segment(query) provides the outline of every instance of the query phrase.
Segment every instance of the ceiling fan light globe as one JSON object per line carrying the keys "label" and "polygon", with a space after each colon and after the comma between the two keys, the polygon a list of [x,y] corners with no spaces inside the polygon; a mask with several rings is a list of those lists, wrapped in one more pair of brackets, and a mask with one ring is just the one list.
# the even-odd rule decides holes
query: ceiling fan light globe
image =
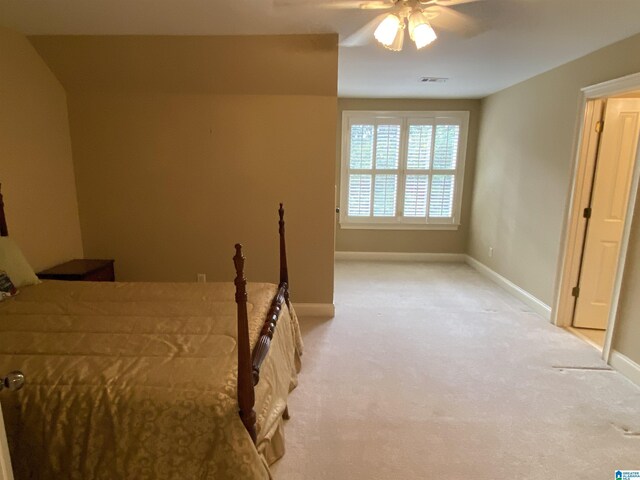
{"label": "ceiling fan light globe", "polygon": [[392,51],[401,51],[403,47],[404,35],[405,32],[404,25],[401,25],[401,28],[398,29],[392,43],[389,45],[385,45],[385,49],[386,48]]}
{"label": "ceiling fan light globe", "polygon": [[388,14],[382,21],[375,30],[374,35],[377,41],[386,47],[389,47],[394,41],[398,33],[401,29],[401,22],[399,17],[393,14]]}
{"label": "ceiling fan light globe", "polygon": [[412,38],[416,45],[417,49],[420,49],[430,44],[437,39],[437,35],[431,26],[427,23],[428,24],[421,24],[416,26],[413,31],[413,38]]}
{"label": "ceiling fan light globe", "polygon": [[412,41],[414,38],[414,32],[416,27],[423,24],[428,24],[428,18],[426,14],[422,11],[418,9],[414,9],[408,17],[408,25],[409,35]]}

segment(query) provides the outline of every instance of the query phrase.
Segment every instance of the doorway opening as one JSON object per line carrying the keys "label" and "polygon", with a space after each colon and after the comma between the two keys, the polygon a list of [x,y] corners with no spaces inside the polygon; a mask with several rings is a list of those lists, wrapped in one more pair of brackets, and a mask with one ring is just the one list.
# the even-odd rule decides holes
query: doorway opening
{"label": "doorway opening", "polygon": [[564,238],[564,247],[559,267],[556,297],[553,320],[556,325],[564,327],[602,351],[604,359],[608,361],[610,351],[632,215],[636,197],[640,172],[638,145],[640,138],[640,74],[583,89],[581,125],[576,148],[577,152]]}

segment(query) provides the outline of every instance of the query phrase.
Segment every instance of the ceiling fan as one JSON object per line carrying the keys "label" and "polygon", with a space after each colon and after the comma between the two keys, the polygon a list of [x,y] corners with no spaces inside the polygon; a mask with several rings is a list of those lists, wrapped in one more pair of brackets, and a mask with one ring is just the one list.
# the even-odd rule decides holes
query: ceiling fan
{"label": "ceiling fan", "polygon": [[475,2],[483,0],[341,0],[318,2],[306,0],[275,0],[274,5],[280,7],[311,7],[329,9],[389,10],[387,12],[377,16],[355,32],[340,41],[341,47],[357,47],[367,45],[374,38],[387,49],[394,51],[402,50],[406,29],[418,50],[434,42],[438,36],[433,28],[447,30],[468,37],[476,35],[481,32],[481,25],[477,20],[452,8],[458,5]]}

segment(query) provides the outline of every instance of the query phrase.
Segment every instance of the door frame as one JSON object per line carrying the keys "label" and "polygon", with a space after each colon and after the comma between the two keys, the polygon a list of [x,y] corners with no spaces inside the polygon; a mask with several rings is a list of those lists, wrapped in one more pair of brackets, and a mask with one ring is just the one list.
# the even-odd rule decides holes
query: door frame
{"label": "door frame", "polygon": [[[581,251],[585,232],[579,228],[583,220],[582,213],[585,180],[589,174],[587,170],[588,156],[585,150],[594,142],[590,131],[585,129],[593,124],[590,109],[595,106],[591,101],[640,90],[640,72],[583,88],[578,102],[579,110],[573,149],[574,162],[568,190],[568,200],[565,213],[565,219],[561,239],[561,248],[557,264],[556,287],[550,321],[556,326],[567,327],[571,326],[574,303],[574,297],[570,294],[577,280],[576,273],[581,262]],[[632,221],[640,177],[640,147],[634,163],[627,208],[614,283],[611,306],[608,317],[606,333],[602,356],[605,361],[609,360],[624,270]]]}

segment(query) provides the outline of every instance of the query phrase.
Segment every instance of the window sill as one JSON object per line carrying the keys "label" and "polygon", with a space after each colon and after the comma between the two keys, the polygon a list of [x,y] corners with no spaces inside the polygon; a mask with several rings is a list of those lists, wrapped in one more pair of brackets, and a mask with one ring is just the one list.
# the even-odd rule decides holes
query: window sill
{"label": "window sill", "polygon": [[351,230],[349,229],[368,230],[458,230],[460,224],[414,224],[402,223],[398,224],[376,223],[339,223],[340,229]]}

